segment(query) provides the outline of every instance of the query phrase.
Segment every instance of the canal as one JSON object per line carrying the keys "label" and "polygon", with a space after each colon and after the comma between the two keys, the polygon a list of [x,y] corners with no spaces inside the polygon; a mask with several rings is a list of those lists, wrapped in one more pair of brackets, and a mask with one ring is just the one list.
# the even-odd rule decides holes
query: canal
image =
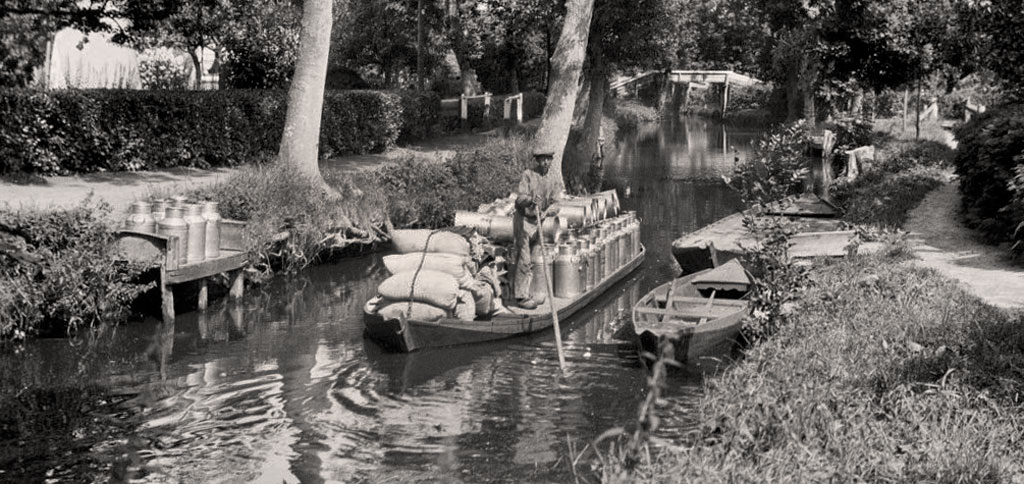
{"label": "canal", "polygon": [[[375,343],[364,339],[361,307],[387,275],[378,255],[315,267],[295,278],[250,291],[242,303],[217,303],[206,314],[185,313],[171,326],[151,320],[124,325],[89,338],[35,340],[1,357],[0,482],[85,482],[113,480],[143,482],[565,482],[571,480],[569,463],[588,441],[609,428],[631,424],[645,392],[645,374],[629,341],[629,308],[643,293],[677,274],[669,252],[671,240],[739,209],[738,198],[720,183],[719,176],[729,172],[736,156],[745,157],[760,132],[734,130],[704,119],[686,118],[621,134],[605,167],[606,183],[617,188],[624,207],[639,214],[648,255],[642,267],[563,325],[568,372],[560,374],[551,331],[480,345],[397,354],[383,352]],[[671,437],[693,427],[687,416],[710,364],[672,374],[661,435]]]}

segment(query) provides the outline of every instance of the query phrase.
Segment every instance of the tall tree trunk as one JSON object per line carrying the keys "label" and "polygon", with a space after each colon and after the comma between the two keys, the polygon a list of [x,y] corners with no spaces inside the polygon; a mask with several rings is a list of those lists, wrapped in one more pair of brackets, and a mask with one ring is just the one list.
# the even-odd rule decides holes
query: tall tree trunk
{"label": "tall tree trunk", "polygon": [[280,162],[293,166],[316,182],[327,188],[319,169],[318,162],[319,138],[332,23],[332,0],[304,0],[299,51],[294,75],[290,86],[286,119],[279,154]]}
{"label": "tall tree trunk", "polygon": [[817,66],[817,60],[813,54],[805,53],[801,56],[800,69],[800,86],[803,93],[803,117],[809,130],[815,128],[816,124],[816,111],[815,98],[816,92],[818,71]]}
{"label": "tall tree trunk", "polygon": [[424,6],[422,0],[418,0],[417,9],[417,90],[422,91],[424,90],[424,42],[423,15]]}
{"label": "tall tree trunk", "polygon": [[192,46],[190,47],[186,47],[190,49],[189,52],[190,57],[193,63],[195,78],[195,89],[202,89],[202,61],[196,53],[197,46]]}
{"label": "tall tree trunk", "polygon": [[594,0],[567,0],[566,5],[566,12],[561,35],[550,62],[551,66],[550,83],[545,106],[540,125],[535,140],[535,150],[552,151],[555,155],[547,176],[563,182],[562,163],[562,154],[568,138],[580,85],[580,76],[587,50]]}
{"label": "tall tree trunk", "polygon": [[907,127],[907,119],[909,99],[909,89],[905,88],[903,91],[902,116],[901,133],[906,131]]}
{"label": "tall tree trunk", "polygon": [[787,122],[793,122],[800,118],[800,113],[799,109],[800,103],[800,82],[799,73],[796,68],[792,68],[787,71],[786,82],[786,118]]}
{"label": "tall tree trunk", "polygon": [[574,156],[566,157],[566,164],[563,170],[575,184],[590,192],[597,188],[601,180],[600,170],[601,166],[600,149],[601,124],[603,117],[604,104],[609,88],[609,79],[608,67],[599,48],[593,46],[590,51],[590,64],[585,74],[586,78],[585,84],[589,86],[588,93],[580,93],[581,97],[586,96],[585,110],[582,112],[583,118],[578,128],[578,135],[573,146],[567,146],[566,153]]}

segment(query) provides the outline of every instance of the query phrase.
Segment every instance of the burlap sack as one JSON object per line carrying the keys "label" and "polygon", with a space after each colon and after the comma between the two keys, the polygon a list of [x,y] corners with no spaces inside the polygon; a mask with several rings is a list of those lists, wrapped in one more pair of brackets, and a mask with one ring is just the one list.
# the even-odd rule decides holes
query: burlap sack
{"label": "burlap sack", "polygon": [[398,252],[403,254],[420,252],[445,253],[461,255],[465,256],[470,254],[470,246],[466,238],[458,234],[444,231],[435,232],[429,229],[404,229],[392,231],[392,241]]}
{"label": "burlap sack", "polygon": [[422,261],[422,270],[429,270],[443,272],[451,275],[460,281],[466,277],[468,272],[465,265],[466,257],[454,254],[413,252],[411,253],[383,256],[383,263],[391,274],[416,271]]}
{"label": "burlap sack", "polygon": [[399,301],[408,301],[411,293],[411,300],[430,304],[443,309],[450,310],[454,308],[460,291],[459,285],[454,276],[439,271],[421,270],[418,275],[414,272],[403,272],[392,275],[380,284],[378,288],[379,295],[387,299]]}

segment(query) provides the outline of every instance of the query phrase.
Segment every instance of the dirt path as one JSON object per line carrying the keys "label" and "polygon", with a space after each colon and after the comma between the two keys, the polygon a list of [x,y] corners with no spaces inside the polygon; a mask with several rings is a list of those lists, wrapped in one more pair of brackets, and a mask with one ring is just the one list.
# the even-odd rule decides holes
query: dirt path
{"label": "dirt path", "polygon": [[920,259],[916,264],[933,269],[960,282],[968,291],[993,306],[1005,308],[1024,308],[1024,266],[1014,264],[1005,248],[978,243],[975,233],[960,223],[958,212],[960,202],[959,183],[955,180],[931,192],[920,205],[912,211],[905,227],[911,234],[911,239],[915,244],[915,252]]}

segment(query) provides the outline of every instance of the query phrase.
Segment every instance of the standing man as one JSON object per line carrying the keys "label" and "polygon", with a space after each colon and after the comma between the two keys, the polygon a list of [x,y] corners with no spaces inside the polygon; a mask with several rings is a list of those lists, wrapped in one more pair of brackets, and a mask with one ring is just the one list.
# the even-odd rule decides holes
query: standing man
{"label": "standing man", "polygon": [[514,251],[515,273],[513,291],[517,306],[524,309],[535,309],[539,303],[530,297],[530,286],[533,275],[533,262],[531,258],[532,249],[539,244],[540,231],[538,214],[544,217],[553,215],[558,211],[550,206],[553,202],[563,197],[565,187],[560,181],[545,178],[555,154],[551,151],[535,150],[534,155],[535,166],[531,169],[524,170],[519,183],[515,204],[514,225]]}

